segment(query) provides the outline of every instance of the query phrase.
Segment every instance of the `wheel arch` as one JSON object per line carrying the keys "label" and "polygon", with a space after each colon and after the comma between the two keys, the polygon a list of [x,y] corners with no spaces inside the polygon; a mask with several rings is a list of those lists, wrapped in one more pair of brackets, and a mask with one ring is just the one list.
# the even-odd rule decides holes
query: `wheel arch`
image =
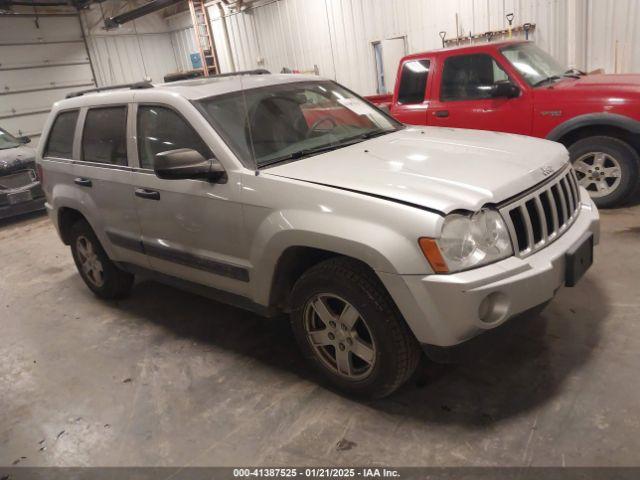
{"label": "wheel arch", "polygon": [[89,223],[86,217],[77,209],[70,207],[62,207],[58,209],[58,227],[61,239],[65,245],[69,245],[71,240],[70,237],[71,228],[78,220],[83,220]]}
{"label": "wheel arch", "polygon": [[577,141],[592,136],[609,136],[625,142],[633,147],[636,151],[640,153],[640,122],[634,119],[623,115],[608,113],[592,113],[578,116],[568,120],[554,128],[546,137],[549,140],[556,141],[568,147]]}

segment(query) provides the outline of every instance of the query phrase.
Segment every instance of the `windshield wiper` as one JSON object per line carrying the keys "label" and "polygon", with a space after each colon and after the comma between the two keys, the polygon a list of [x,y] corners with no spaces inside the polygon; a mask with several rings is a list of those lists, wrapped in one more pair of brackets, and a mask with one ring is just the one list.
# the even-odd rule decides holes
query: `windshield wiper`
{"label": "windshield wiper", "polygon": [[557,75],[553,75],[545,78],[539,81],[532,85],[533,88],[540,86],[545,83],[555,81],[561,79],[561,77]]}
{"label": "windshield wiper", "polygon": [[585,72],[575,68],[571,68],[564,72],[563,76],[568,77],[576,78],[576,79],[581,77],[582,76],[586,76]]}
{"label": "windshield wiper", "polygon": [[292,160],[296,160],[304,157],[337,149],[355,144],[374,137],[382,135],[386,133],[390,133],[395,130],[374,130],[372,131],[346,138],[337,143],[333,143],[321,146],[303,149],[265,163],[258,166],[263,167],[268,166]]}

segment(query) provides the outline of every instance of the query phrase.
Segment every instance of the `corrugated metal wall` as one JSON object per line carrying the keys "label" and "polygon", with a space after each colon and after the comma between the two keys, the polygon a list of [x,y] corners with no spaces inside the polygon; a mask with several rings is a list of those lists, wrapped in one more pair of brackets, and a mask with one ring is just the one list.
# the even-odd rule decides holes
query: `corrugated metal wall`
{"label": "corrugated metal wall", "polygon": [[82,11],[81,16],[86,32],[89,49],[96,73],[96,79],[99,86],[139,81],[145,78],[150,78],[155,82],[162,82],[165,74],[178,70],[178,58],[184,57],[174,45],[168,23],[158,12],[124,24],[117,29],[108,31],[103,28],[105,18],[129,10],[141,2],[125,2],[111,1],[100,4],[92,4],[90,8]]}
{"label": "corrugated metal wall", "polygon": [[[222,70],[231,71],[230,54],[237,70],[265,67],[275,72],[284,68],[306,70],[318,65],[321,75],[333,78],[363,94],[376,93],[376,82],[372,42],[400,36],[406,37],[407,54],[440,47],[439,31],[446,30],[449,36],[456,36],[456,12],[460,31],[478,33],[507,27],[506,13],[515,12],[514,25],[529,22],[538,24],[532,39],[565,64],[588,70],[602,67],[608,72],[640,71],[640,49],[634,48],[638,40],[636,32],[640,29],[640,8],[637,0],[453,0],[449,1],[435,0],[263,0],[241,13],[231,13],[219,19],[218,8],[212,5],[209,10]],[[182,64],[186,49],[177,50],[178,65]],[[226,25],[230,44],[227,49],[223,21]]]}

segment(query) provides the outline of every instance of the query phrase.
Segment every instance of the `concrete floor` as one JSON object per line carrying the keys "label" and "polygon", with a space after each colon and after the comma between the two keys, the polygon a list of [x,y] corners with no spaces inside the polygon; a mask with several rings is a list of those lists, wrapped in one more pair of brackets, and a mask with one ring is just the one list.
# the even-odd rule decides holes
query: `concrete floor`
{"label": "concrete floor", "polygon": [[596,252],[595,265],[576,288],[564,290],[539,318],[517,319],[481,339],[483,355],[472,354],[459,365],[434,368],[390,398],[373,402],[360,402],[345,398],[316,385],[313,375],[302,362],[284,321],[266,321],[249,313],[150,282],[137,284],[130,299],[109,304],[94,298],[78,276],[67,248],[61,244],[46,216],[32,216],[0,224],[0,464],[77,466],[96,465],[342,465],[637,465],[640,448],[640,321],[640,206],[603,212],[602,241]]}

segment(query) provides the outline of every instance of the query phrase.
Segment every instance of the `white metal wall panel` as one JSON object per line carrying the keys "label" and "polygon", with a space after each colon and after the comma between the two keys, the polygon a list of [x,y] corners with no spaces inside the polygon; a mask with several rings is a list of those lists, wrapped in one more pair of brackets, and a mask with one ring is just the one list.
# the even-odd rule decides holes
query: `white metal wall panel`
{"label": "white metal wall panel", "polygon": [[140,81],[148,77],[155,82],[162,82],[165,74],[178,71],[176,52],[168,22],[157,12],[124,24],[115,30],[104,30],[104,18],[121,13],[146,2],[142,0],[132,2],[122,2],[108,1],[101,4],[93,4],[87,9],[82,11],[81,17],[85,26],[90,53],[94,63],[98,85],[101,86]]}
{"label": "white metal wall panel", "polygon": [[52,104],[70,92],[93,85],[93,77],[78,18],[76,14],[52,16],[0,16],[0,125],[14,134],[38,137]]}
{"label": "white metal wall panel", "polygon": [[[220,20],[210,9],[216,43],[220,57],[226,55],[220,45],[225,45],[222,21],[226,22],[229,32],[230,46],[237,70],[263,67],[279,72],[284,66],[303,70],[318,65],[322,76],[334,78],[364,95],[376,92],[375,67],[372,42],[405,35],[409,53],[438,48],[442,45],[437,33],[443,29],[449,37],[456,37],[456,13],[460,32],[480,33],[507,27],[506,13],[515,13],[514,26],[527,22],[536,23],[536,29],[530,38],[565,64],[583,69],[603,68],[608,72],[640,71],[640,49],[636,48],[640,26],[640,7],[637,0],[449,0],[265,0],[241,13],[233,13]],[[222,71],[230,71],[230,64],[221,60]]]}

